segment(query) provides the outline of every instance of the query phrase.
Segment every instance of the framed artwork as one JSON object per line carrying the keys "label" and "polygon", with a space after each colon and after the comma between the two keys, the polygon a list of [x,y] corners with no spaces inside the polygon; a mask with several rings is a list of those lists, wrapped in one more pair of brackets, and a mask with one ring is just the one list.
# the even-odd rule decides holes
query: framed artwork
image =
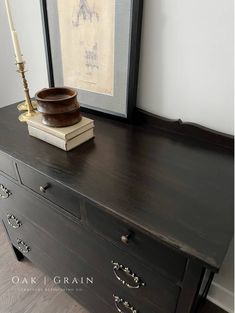
{"label": "framed artwork", "polygon": [[42,12],[48,69],[49,82],[51,87],[58,86],[70,86],[78,89],[78,99],[81,106],[90,109],[126,118],[131,118],[136,102],[140,46],[143,0],[41,0]]}

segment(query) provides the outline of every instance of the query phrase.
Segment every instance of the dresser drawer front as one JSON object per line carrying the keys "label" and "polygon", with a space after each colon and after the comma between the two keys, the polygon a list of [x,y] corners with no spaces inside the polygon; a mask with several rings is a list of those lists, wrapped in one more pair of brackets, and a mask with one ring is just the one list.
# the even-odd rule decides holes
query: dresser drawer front
{"label": "dresser drawer front", "polygon": [[75,219],[77,223],[71,222],[71,218],[73,221],[74,219],[73,215],[72,215],[61,208],[52,204],[48,201],[27,190],[6,178],[0,175],[0,184],[3,184],[9,193],[9,197],[2,199],[0,197],[0,209],[1,215],[4,214],[15,215],[11,212],[16,212],[16,217],[18,220],[20,216],[25,218],[33,224],[42,228],[55,236],[58,234],[61,239],[65,236],[66,230],[70,234],[72,230],[70,229],[76,229],[76,232],[80,233],[80,219]]}
{"label": "dresser drawer front", "polygon": [[[185,270],[187,259],[181,255],[166,247],[144,234],[115,217],[105,212],[101,208],[94,206],[91,202],[86,202],[86,209],[89,226],[91,227],[104,237],[111,241],[125,251],[136,256],[145,262],[147,261],[150,267],[156,268],[165,275],[177,283],[177,282],[181,281]],[[127,239],[125,243],[125,238]]]}
{"label": "dresser drawer front", "polygon": [[[83,228],[79,228],[79,232],[69,232],[69,229],[65,227],[62,232],[53,233],[53,236],[50,232],[31,225],[26,218],[13,209],[4,209],[3,220],[11,236],[19,238],[31,249],[27,253],[27,247],[23,247],[25,251],[20,250],[28,257],[35,247],[45,251],[56,260],[60,260],[60,264],[66,264],[67,271],[71,271],[71,273],[78,275],[79,263],[81,268],[86,269],[86,274],[83,270],[83,275],[92,275],[96,277],[95,292],[102,295],[111,306],[114,303],[113,294],[118,295],[122,298],[127,299],[131,302],[136,304],[138,308],[142,307],[141,302],[148,304],[150,312],[174,312],[178,299],[180,291],[181,290],[156,272],[144,267],[141,263],[136,262],[134,258],[123,252],[111,244],[97,238],[94,233],[92,237]],[[132,286],[137,286],[133,279],[129,278],[118,270],[114,270],[114,262],[130,268],[131,272],[140,278],[144,285],[140,284],[140,288],[129,288],[117,279],[116,274]],[[21,225],[19,228],[15,229],[8,224],[8,216],[13,216],[19,220]],[[84,264],[83,258],[86,260]]]}
{"label": "dresser drawer front", "polygon": [[[23,252],[24,256],[26,257],[40,268],[44,272],[51,277],[51,278],[55,283],[55,289],[59,286],[62,288],[92,313],[117,313],[108,304],[95,294],[96,280],[93,270],[87,269],[79,259],[75,260],[72,254],[51,238],[46,236],[36,228],[28,224],[24,221],[22,228],[19,230],[15,231],[10,228],[5,218],[3,222],[6,230],[13,245],[20,251],[18,241],[19,237],[31,248],[27,253]],[[76,272],[72,273],[70,270],[70,265],[67,258],[76,261]],[[80,278],[83,283],[72,283],[75,276],[78,282]],[[93,277],[94,279],[94,285],[89,283]],[[89,288],[83,285],[89,285]],[[89,281],[87,284],[87,277]]]}
{"label": "dresser drawer front", "polygon": [[61,207],[75,216],[80,218],[80,196],[76,193],[57,182],[46,176],[28,167],[21,164],[17,164],[18,169],[20,176],[22,184],[49,200]]}
{"label": "dresser drawer front", "polygon": [[[13,215],[22,225],[16,231],[21,232],[24,228],[28,220],[38,227],[49,236],[53,237],[65,247],[75,254],[86,260],[88,264],[102,274],[106,281],[118,288],[122,287],[122,292],[134,298],[146,299],[158,308],[162,308],[165,312],[171,312],[177,301],[179,292],[179,288],[169,281],[156,271],[145,266],[134,257],[123,251],[104,239],[92,232],[87,230],[78,223],[76,223],[67,218],[59,211],[55,207],[49,206],[35,196],[10,181],[5,181],[12,192],[11,197],[1,202],[2,215],[4,215],[5,224],[8,224],[7,216]],[[141,278],[146,285],[145,287],[137,289],[130,289],[119,281],[114,274],[112,261],[116,262],[130,268],[132,272]],[[47,239],[44,240],[41,235],[35,236],[36,244],[41,246],[41,248],[46,247]],[[122,277],[120,270],[116,273]],[[15,232],[15,230],[9,225],[10,229]],[[29,232],[29,245],[31,238]],[[15,220],[9,220],[15,224]],[[48,250],[50,254],[53,252]],[[119,295],[123,293],[119,292]]]}
{"label": "dresser drawer front", "polygon": [[2,172],[15,179],[16,181],[17,179],[17,177],[15,168],[13,160],[7,155],[1,152],[0,153],[0,172]]}
{"label": "dresser drawer front", "polygon": [[[163,312],[170,313],[174,312],[176,305],[176,303],[168,292],[169,290],[168,286],[162,285],[162,289],[166,288],[167,298],[171,305],[167,307],[162,307],[153,303],[145,298],[145,294],[141,290],[137,290],[130,292],[121,285],[117,284],[106,278],[106,276],[91,267],[96,265],[95,264],[83,259],[68,249],[52,237],[31,224],[21,216],[22,225],[20,229],[15,230],[9,226],[6,217],[2,218],[14,246],[18,249],[28,258],[47,272],[54,272],[54,276],[57,276],[57,281],[61,281],[63,284],[64,277],[68,279],[69,283],[62,287],[74,289],[81,288],[81,284],[73,286],[72,282],[74,277],[78,278],[82,277],[85,282],[87,277],[91,280],[93,280],[93,284],[89,284],[83,288],[86,293],[89,288],[90,294],[94,293],[110,306],[111,312],[115,312],[117,303],[115,305],[115,299],[113,295],[117,296],[121,299],[127,301],[140,312],[159,313]],[[159,288],[155,290],[155,297],[158,297],[160,289]],[[119,305],[120,309],[123,305],[120,301]],[[77,237],[78,242],[83,238]],[[55,260],[60,260],[59,262],[55,262]],[[40,255],[38,255],[38,251],[40,251]],[[93,254],[93,259],[96,257]],[[77,294],[78,298],[79,300],[79,294]],[[157,275],[155,278],[158,279]]]}

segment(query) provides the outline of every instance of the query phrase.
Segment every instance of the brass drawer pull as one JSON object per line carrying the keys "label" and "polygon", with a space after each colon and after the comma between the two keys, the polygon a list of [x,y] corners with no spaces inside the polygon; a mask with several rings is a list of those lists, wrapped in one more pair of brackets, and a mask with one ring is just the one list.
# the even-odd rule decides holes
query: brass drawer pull
{"label": "brass drawer pull", "polygon": [[133,313],[138,313],[138,312],[134,307],[130,305],[130,303],[115,295],[113,295],[114,299],[115,306],[118,312],[121,313],[125,313],[120,307],[121,304],[125,309],[131,310],[129,311]]}
{"label": "brass drawer pull", "polygon": [[[131,289],[137,289],[143,286],[145,286],[145,283],[135,274],[128,268],[124,266],[123,265],[113,261],[110,262],[114,265],[113,270],[114,274],[119,281],[124,285]],[[119,274],[118,276],[118,271],[122,271],[126,276],[132,279],[133,279],[133,285],[131,285],[124,280],[120,278]]]}
{"label": "brass drawer pull", "polygon": [[127,244],[128,244],[129,240],[131,236],[131,234],[127,234],[129,235],[122,235],[121,238],[122,243]]}
{"label": "brass drawer pull", "polygon": [[17,238],[17,248],[23,253],[27,253],[31,250],[29,246],[21,239]]}
{"label": "brass drawer pull", "polygon": [[1,184],[0,185],[0,198],[3,199],[7,199],[11,194],[11,192],[5,187]]}
{"label": "brass drawer pull", "polygon": [[14,215],[10,214],[8,214],[7,217],[8,223],[11,227],[15,229],[19,228],[22,224]]}
{"label": "brass drawer pull", "polygon": [[40,192],[45,193],[48,188],[49,188],[49,184],[44,185],[46,186],[40,186],[39,188]]}

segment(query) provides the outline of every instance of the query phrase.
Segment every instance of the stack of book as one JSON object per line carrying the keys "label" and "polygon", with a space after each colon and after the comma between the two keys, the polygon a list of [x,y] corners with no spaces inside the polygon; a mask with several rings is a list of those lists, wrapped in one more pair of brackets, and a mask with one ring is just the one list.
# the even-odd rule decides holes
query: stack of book
{"label": "stack of book", "polygon": [[37,115],[33,117],[27,121],[28,127],[29,135],[33,136],[66,151],[68,151],[89,140],[94,137],[94,121],[86,117],[82,117],[81,121],[73,126],[56,128],[51,127],[47,126],[42,123],[42,118],[41,114],[37,114]]}

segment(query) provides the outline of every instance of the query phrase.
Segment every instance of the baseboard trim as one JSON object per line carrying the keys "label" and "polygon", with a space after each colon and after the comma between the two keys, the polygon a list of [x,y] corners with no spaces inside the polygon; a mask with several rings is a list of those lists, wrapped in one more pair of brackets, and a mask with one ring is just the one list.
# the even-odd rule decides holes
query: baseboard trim
{"label": "baseboard trim", "polygon": [[210,289],[209,293],[207,297],[208,300],[227,312],[230,313],[234,313],[234,295],[232,292],[218,284],[214,282],[213,282]]}

